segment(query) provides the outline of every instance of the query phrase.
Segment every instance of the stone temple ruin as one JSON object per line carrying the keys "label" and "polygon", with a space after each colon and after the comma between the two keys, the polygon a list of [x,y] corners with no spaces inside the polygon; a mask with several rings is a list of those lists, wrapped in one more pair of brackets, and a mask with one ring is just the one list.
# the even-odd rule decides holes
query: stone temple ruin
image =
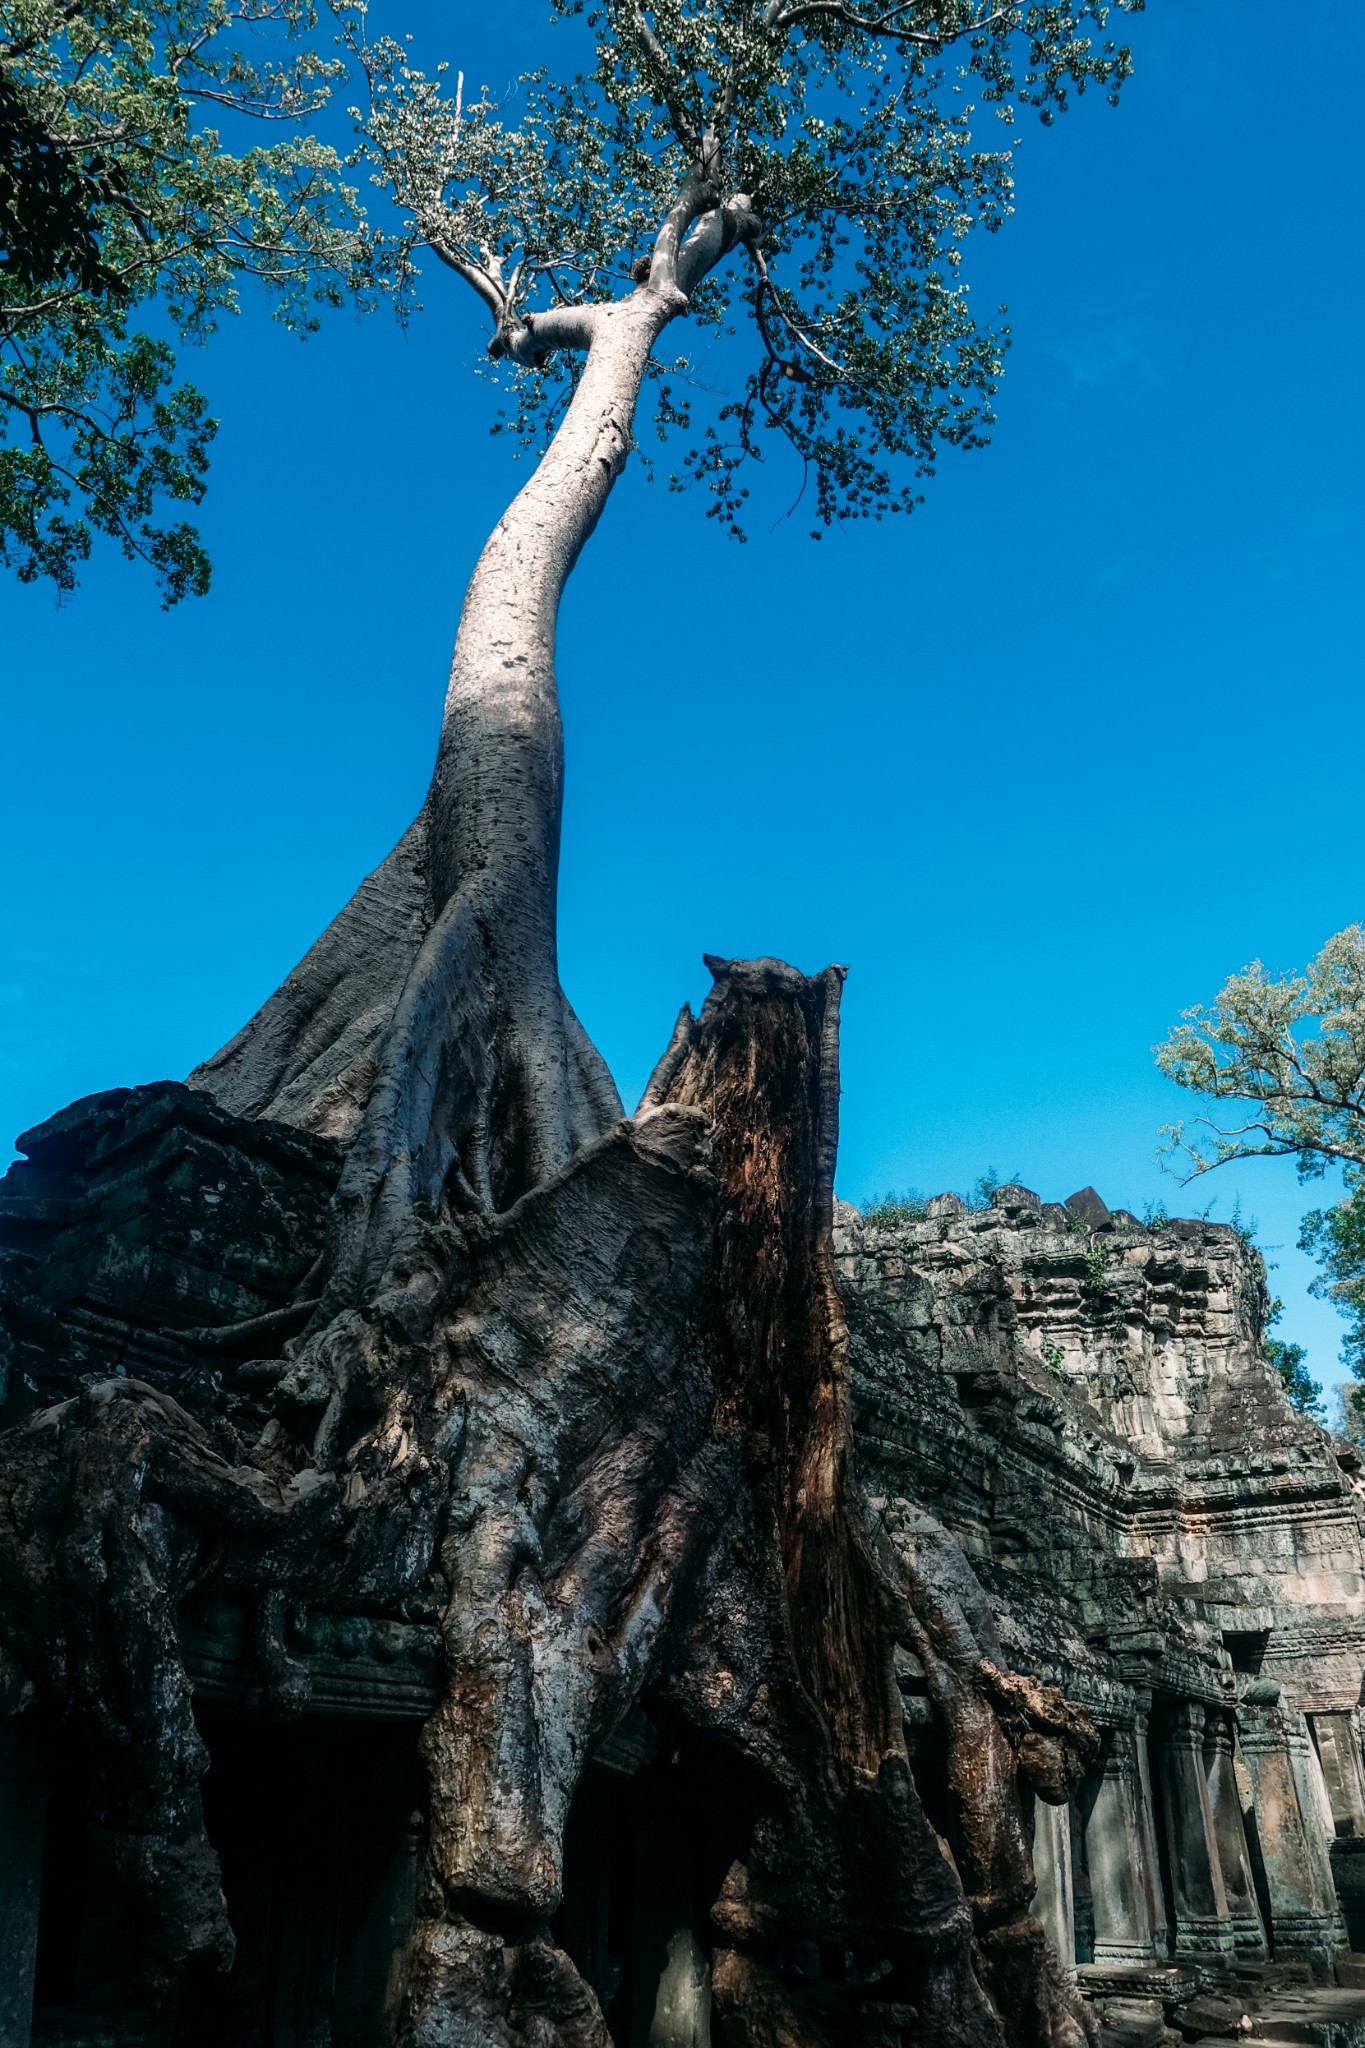
{"label": "stone temple ruin", "polygon": [[[1262,1346],[1267,1299],[1261,1261],[1231,1226],[1177,1219],[1152,1230],[1087,1190],[1062,1207],[1007,1185],[978,1213],[950,1194],[929,1202],[925,1219],[878,1223],[843,1209],[838,1228],[841,1282],[852,1330],[863,1476],[887,1517],[932,1515],[952,1534],[993,1606],[1009,1666],[1044,1676],[1089,1710],[1103,1737],[1100,1759],[1072,1804],[1035,1807],[1037,1911],[1107,2022],[1106,2039],[1161,2040],[1164,2020],[1253,2016],[1257,1983],[1357,1981],[1348,1952],[1365,1947],[1365,1803],[1360,1742],[1365,1609],[1360,1455],[1292,1411]],[[1352,2018],[1362,2005],[1338,1992],[1307,2003]],[[904,1680],[909,1724],[929,1729],[910,1670]],[[933,1755],[927,1746],[916,1767],[926,1803],[933,1801]],[[1327,2039],[1285,2024],[1274,2039]],[[951,1842],[951,1817],[939,1793],[939,1826]],[[1171,1998],[1198,1983],[1205,2003]]]}
{"label": "stone temple ruin", "polygon": [[[1002,1669],[1036,1675],[1088,1710],[1103,1739],[1092,1769],[1068,1805],[1033,1804],[1036,1910],[1115,2048],[1228,2036],[1349,2048],[1365,2035],[1365,1830],[1361,1705],[1365,1652],[1365,1506],[1358,1453],[1293,1412],[1263,1351],[1266,1292],[1260,1259],[1231,1227],[1195,1220],[1149,1228],[1088,1190],[1061,1206],[1006,1185],[979,1211],[946,1194],[917,1215],[836,1214],[837,1268],[851,1335],[861,1482],[878,1515],[941,1548]],[[283,1726],[271,1714],[250,1614],[208,1596],[185,1605],[179,1627],[211,1764],[204,1797],[239,1942],[239,1964],[221,2002],[221,2039],[258,2048],[371,2048],[381,2037],[392,1963],[414,1911],[424,1831],[415,1735],[438,1697],[439,1643],[431,1614],[309,1613],[288,1646],[311,1683],[305,1711]],[[67,1397],[91,1374],[127,1374],[186,1398],[196,1382],[253,1369],[225,1329],[288,1328],[296,1287],[316,1257],[341,1154],[334,1144],[273,1123],[242,1123],[178,1084],[92,1097],[30,1135],[0,1190],[0,1428]],[[570,1820],[558,1940],[597,1992],[618,2048],[701,2048],[707,2032],[706,1917],[729,1856],[723,1830],[695,1826],[697,1789],[638,1708],[595,1756]],[[166,2038],[125,1993],[126,1931],[90,1850],[86,1789],[68,1761],[53,1769],[47,1729],[21,1686],[0,1701],[0,2048],[158,2044]],[[951,1858],[958,1819],[921,1666],[901,1656],[905,1724],[919,1795]],[[814,1946],[791,1966],[818,1977],[826,1964]]]}

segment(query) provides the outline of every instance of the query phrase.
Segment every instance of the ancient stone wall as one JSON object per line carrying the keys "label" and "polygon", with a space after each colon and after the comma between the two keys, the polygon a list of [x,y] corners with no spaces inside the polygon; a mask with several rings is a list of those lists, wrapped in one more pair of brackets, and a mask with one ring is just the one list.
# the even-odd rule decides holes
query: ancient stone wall
{"label": "ancient stone wall", "polygon": [[[1105,1735],[1100,1762],[1068,1812],[1037,1808],[1035,1842],[1040,1914],[1102,2001],[1125,1992],[1160,2026],[1151,1973],[1188,1960],[1229,1971],[1273,1965],[1325,1977],[1351,1934],[1363,1944],[1355,1845],[1365,1848],[1359,1705],[1365,1662],[1365,1557],[1359,1456],[1294,1411],[1263,1349],[1267,1296],[1261,1258],[1231,1226],[1176,1219],[1151,1228],[1087,1190],[1064,1207],[1007,1185],[980,1211],[947,1194],[918,1214],[839,1212],[839,1274],[851,1328],[863,1482],[875,1512],[904,1531],[928,1515],[956,1538],[997,1610],[1010,1661],[1056,1683],[1088,1707]],[[918,1768],[933,1776],[926,1735]]]}

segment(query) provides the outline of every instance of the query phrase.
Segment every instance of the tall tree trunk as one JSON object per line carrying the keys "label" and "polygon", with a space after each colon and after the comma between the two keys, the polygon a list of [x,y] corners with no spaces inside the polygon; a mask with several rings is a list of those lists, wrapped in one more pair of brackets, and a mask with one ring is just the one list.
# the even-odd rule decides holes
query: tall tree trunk
{"label": "tall tree trunk", "polygon": [[340,1209],[346,1225],[333,1254],[329,1312],[383,1273],[413,1214],[500,1210],[550,1176],[621,1114],[615,1087],[559,987],[556,930],[557,872],[562,805],[563,745],[554,669],[557,612],[567,580],[629,455],[635,406],[654,341],[676,309],[674,299],[644,287],[623,302],[593,311],[589,349],[568,412],[542,460],[485,545],[464,600],[434,775],[422,815],[286,982],[237,1037],[189,1078],[235,1113],[278,1116],[351,1145]]}

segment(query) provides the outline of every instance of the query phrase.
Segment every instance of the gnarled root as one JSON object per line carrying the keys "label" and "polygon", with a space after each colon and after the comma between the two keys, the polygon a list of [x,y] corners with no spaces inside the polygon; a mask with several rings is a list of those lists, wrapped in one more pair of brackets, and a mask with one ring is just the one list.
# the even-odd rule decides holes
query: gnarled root
{"label": "gnarled root", "polygon": [[1048,1949],[1045,1932],[1030,1910],[1036,1881],[1019,1792],[1020,1776],[1044,1800],[1065,1804],[1098,1750],[1098,1736],[1088,1717],[1053,1688],[1005,1668],[992,1615],[961,1551],[933,1519],[919,1511],[903,1521],[898,1563],[905,1589],[900,1633],[923,1663],[931,1701],[948,1739],[948,1778],[958,1806],[960,1874],[973,1910],[982,1978],[991,1994],[1011,2048],[1074,2048],[1093,2039],[1093,2021]]}
{"label": "gnarled root", "polygon": [[350,1147],[324,1266],[328,1287],[312,1327],[319,1329],[390,1277],[415,1222],[453,1213],[496,1213],[550,1178],[623,1115],[613,1081],[558,984],[552,928],[527,930],[527,918],[490,886],[463,886],[439,901],[430,870],[430,802],[385,862],[368,878],[290,976],[235,1038],[188,1079],[234,1114],[283,1120],[344,1142]]}
{"label": "gnarled root", "polygon": [[583,1146],[602,1135],[621,1115],[619,1098],[560,990],[551,960],[536,974],[527,962],[503,959],[497,932],[497,908],[460,893],[441,911],[412,963],[379,1050],[369,1097],[338,1188],[334,1229],[328,1252],[329,1285],[316,1320],[321,1324],[368,1289],[382,1286],[416,1219],[503,1212],[523,1195],[551,1180]]}
{"label": "gnarled root", "polygon": [[[734,2046],[1074,2048],[1084,2032],[1026,1910],[1033,1883],[1015,1783],[1021,1767],[1046,1794],[1066,1784],[1083,1717],[1006,1668],[984,1600],[951,1539],[926,1527],[899,1562],[870,1535],[852,1476],[846,1347],[830,1252],[839,973],[808,980],[777,962],[714,964],[716,987],[699,1019],[684,1018],[639,1115],[577,1145],[559,1169],[496,1213],[437,1200],[473,1155],[432,1145],[447,1104],[479,1102],[477,1014],[487,938],[458,911],[401,1017],[414,1045],[475,1032],[471,1049],[371,1091],[372,1130],[357,1150],[350,1299],[331,1294],[270,1397],[276,1411],[257,1445],[235,1456],[162,1394],[129,1379],[103,1384],[0,1440],[0,1583],[7,1657],[86,1741],[110,1858],[140,1903],[163,1976],[199,1958],[224,1965],[231,1943],[197,1798],[204,1763],[176,1634],[177,1603],[205,1581],[249,1598],[282,1705],[302,1704],[279,1627],[287,1603],[396,1600],[417,1585],[441,1585],[447,1693],[421,1738],[432,1790],[427,1874],[394,2019],[401,2048],[606,2048],[597,2002],[546,1933],[562,1892],[564,1822],[593,1750],[641,1695],[682,1737],[723,1746],[754,1824],[715,1904],[716,2000]],[[898,1638],[918,1646],[946,1730],[963,1821],[965,1890],[921,1808],[904,1749],[893,1655]],[[846,1956],[844,1978],[804,1981],[791,1956],[816,1943]]]}
{"label": "gnarled root", "polygon": [[428,881],[428,810],[425,806],[389,856],[363,883],[289,976],[234,1038],[188,1077],[189,1086],[207,1093],[232,1115],[286,1122],[347,1144],[355,1137],[373,1081],[377,1054],[405,982],[433,920]]}
{"label": "gnarled root", "polygon": [[609,2048],[609,2038],[598,2002],[567,1956],[553,1945],[542,1925],[520,1940],[454,1916],[424,1921],[410,1948],[393,2037],[394,2048]]}
{"label": "gnarled root", "polygon": [[41,1413],[4,1437],[0,1513],[0,1575],[5,1646],[87,1752],[92,1771],[92,1835],[142,1923],[155,1975],[168,1980],[198,1959],[226,1969],[234,1951],[215,1856],[205,1836],[199,1786],[208,1758],[195,1723],[176,1631],[175,1606],[233,1525],[264,1537],[284,1519],[284,1504],[259,1475],[233,1471],[195,1422],[157,1390],[130,1379],[92,1385],[77,1399]]}

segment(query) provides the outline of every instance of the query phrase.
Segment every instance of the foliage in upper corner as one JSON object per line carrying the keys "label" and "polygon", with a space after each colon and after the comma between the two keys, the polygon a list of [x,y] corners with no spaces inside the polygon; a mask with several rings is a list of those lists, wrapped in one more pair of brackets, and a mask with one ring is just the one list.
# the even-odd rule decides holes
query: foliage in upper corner
{"label": "foliage in upper corner", "polygon": [[236,304],[243,278],[261,285],[283,323],[304,330],[316,324],[317,307],[367,285],[376,253],[338,155],[309,131],[344,68],[310,41],[316,18],[309,0],[0,0],[0,558],[26,582],[48,577],[60,594],[72,590],[98,532],[153,567],[167,605],[208,588],[209,564],[194,524],[176,513],[200,502],[215,424],[199,391],[177,379],[176,342],[201,341]]}
{"label": "foliage in upper corner", "polygon": [[[552,0],[560,16],[584,16],[596,53],[590,73],[552,84],[542,72],[522,80],[514,115],[414,66],[404,43],[368,36],[366,0],[332,0],[351,52],[369,79],[362,152],[405,213],[407,276],[419,251],[430,250],[479,290],[498,324],[491,351],[514,382],[508,424],[526,446],[542,446],[574,384],[574,358],[506,345],[544,312],[618,296],[647,275],[650,247],[683,205],[682,232],[704,207],[728,207],[736,224],[731,260],[705,277],[686,310],[703,331],[698,347],[654,365],[659,435],[683,438],[672,486],[701,485],[711,513],[742,539],[749,466],[785,445],[813,490],[817,534],[832,522],[910,508],[942,445],[979,446],[988,426],[1008,330],[975,320],[959,266],[972,228],[998,229],[1012,207],[1011,152],[975,144],[976,102],[1007,125],[1021,105],[1047,120],[1091,86],[1114,98],[1130,68],[1129,51],[1104,36],[1111,13],[1140,11],[1144,0],[1054,0],[1047,5],[921,0],[865,11],[824,0],[601,0]],[[700,353],[712,349],[706,380],[726,386],[710,419],[694,420]]]}

